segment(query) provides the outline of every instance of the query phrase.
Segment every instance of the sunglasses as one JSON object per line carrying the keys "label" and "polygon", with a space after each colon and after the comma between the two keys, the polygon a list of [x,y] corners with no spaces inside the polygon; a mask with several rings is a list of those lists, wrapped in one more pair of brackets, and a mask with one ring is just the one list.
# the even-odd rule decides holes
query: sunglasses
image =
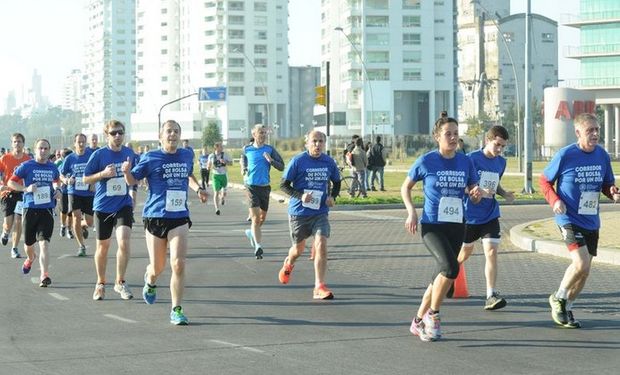
{"label": "sunglasses", "polygon": [[120,135],[124,135],[124,131],[122,130],[114,130],[107,133],[112,136]]}

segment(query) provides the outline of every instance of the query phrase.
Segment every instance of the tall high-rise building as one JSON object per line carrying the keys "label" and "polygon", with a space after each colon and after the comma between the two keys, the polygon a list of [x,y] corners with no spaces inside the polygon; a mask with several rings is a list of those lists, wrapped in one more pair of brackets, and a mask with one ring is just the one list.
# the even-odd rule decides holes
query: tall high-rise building
{"label": "tall high-rise building", "polygon": [[85,128],[83,132],[100,134],[106,121],[113,119],[123,122],[128,129],[130,128],[130,116],[135,110],[135,0],[90,0],[88,4],[88,34],[85,49],[85,62],[83,82],[82,122]]}
{"label": "tall high-rise building", "polygon": [[12,115],[16,109],[17,105],[17,102],[15,90],[10,90],[12,91],[9,91],[6,98],[5,107],[5,114],[8,115]]}
{"label": "tall high-rise building", "polygon": [[291,124],[290,128],[281,129],[280,136],[289,138],[301,136],[308,132],[313,126],[313,109],[315,102],[315,87],[320,86],[320,67],[306,66],[304,67],[289,67],[290,86],[289,90],[290,106],[289,114],[290,118],[289,123]]}
{"label": "tall high-rise building", "polygon": [[73,69],[70,74],[66,76],[64,81],[63,88],[62,108],[66,110],[76,111],[81,111],[82,107],[81,105],[82,93],[82,72],[78,69]]}
{"label": "tall high-rise building", "polygon": [[[516,112],[517,107],[525,108],[525,14],[508,15],[510,0],[490,1],[463,1],[459,3],[458,30],[458,80],[459,84],[458,101],[458,117],[461,122],[471,118],[488,119],[501,123],[504,115],[510,111]],[[556,86],[558,81],[557,22],[543,16],[532,13],[530,39],[532,54],[530,75],[531,85],[531,98],[538,104],[542,103],[544,87]]]}
{"label": "tall high-rise building", "polygon": [[620,3],[616,0],[580,0],[580,15],[569,15],[565,17],[564,25],[580,28],[580,45],[564,47],[566,56],[580,60],[580,75],[578,79],[567,82],[572,87],[595,92],[597,104],[602,106],[604,110],[604,131],[603,136],[605,147],[609,152],[613,152],[616,157],[620,157],[620,14]]}
{"label": "tall high-rise building", "polygon": [[[173,118],[182,124],[184,138],[199,139],[204,126],[210,121],[218,123],[225,140],[246,140],[253,124],[262,123],[269,126],[275,134],[288,128],[288,0],[224,1],[164,0],[155,8],[150,1],[137,0],[137,112],[132,116],[134,127],[133,140],[157,140],[157,121],[161,109],[161,121]],[[199,102],[193,95],[201,88],[211,88],[226,87],[226,96],[220,100]],[[188,98],[173,102],[185,96]]]}
{"label": "tall high-rise building", "polygon": [[[435,119],[442,110],[453,113],[454,93],[454,40],[453,1],[387,0],[325,0],[321,2],[322,70],[322,84],[326,82],[326,62],[330,62],[330,116],[333,120],[330,134],[350,134],[355,133],[363,135],[380,134],[429,134]],[[320,114],[324,107],[317,107],[316,118],[319,124],[324,117]]]}

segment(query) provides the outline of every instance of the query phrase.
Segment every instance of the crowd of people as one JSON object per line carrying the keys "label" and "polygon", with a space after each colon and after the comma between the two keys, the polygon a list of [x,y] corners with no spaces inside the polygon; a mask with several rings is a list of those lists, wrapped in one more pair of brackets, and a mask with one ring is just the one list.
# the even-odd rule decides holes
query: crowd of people
{"label": "crowd of people", "polygon": [[[50,141],[39,139],[34,143],[34,156],[25,153],[23,135],[16,133],[11,137],[12,149],[0,157],[1,189],[1,206],[4,216],[1,243],[6,246],[12,233],[11,257],[21,258],[18,246],[23,232],[25,257],[21,271],[28,275],[38,257],[40,268],[40,287],[50,287],[49,256],[57,200],[61,209],[61,235],[76,239],[78,247],[77,256],[82,257],[88,252],[85,243],[91,229],[96,233],[95,267],[96,281],[92,298],[96,301],[104,300],[107,281],[106,269],[112,237],[116,238],[116,264],[113,290],[125,301],[134,297],[126,280],[127,267],[131,257],[130,240],[134,219],[137,186],[145,180],[148,191],[142,215],[149,261],[145,268],[142,297],[149,306],[157,301],[157,282],[168,261],[171,269],[170,288],[171,301],[170,322],[176,326],[190,323],[182,307],[189,231],[192,225],[188,203],[190,189],[203,204],[209,200],[207,189],[211,181],[215,214],[220,215],[226,200],[227,169],[233,162],[222,143],[215,143],[212,154],[204,147],[198,160],[201,182],[194,175],[194,152],[187,144],[181,145],[181,125],[171,119],[164,123],[159,136],[161,148],[138,155],[124,143],[125,125],[113,119],[104,125],[106,144],[99,148],[97,136],[91,136],[89,148],[85,134],[75,134],[73,151],[58,154],[59,163],[52,162]],[[485,258],[486,300],[483,308],[492,312],[509,304],[497,289],[500,234],[498,195],[511,203],[515,195],[501,186],[507,162],[501,155],[509,139],[508,132],[501,126],[493,126],[486,133],[484,147],[467,154],[459,151],[458,121],[441,115],[432,130],[438,148],[419,156],[411,167],[400,189],[406,211],[405,230],[414,236],[419,232],[425,246],[437,262],[436,269],[428,283],[409,330],[423,341],[437,341],[442,337],[440,311],[444,298],[449,297],[462,265],[472,254],[475,242],[481,240]],[[286,164],[273,146],[265,144],[267,128],[260,123],[252,128],[252,141],[242,149],[240,161],[248,203],[250,226],[245,232],[255,259],[262,259],[265,252],[262,231],[268,213],[271,188],[271,166],[283,172],[279,187],[289,198],[288,217],[291,245],[278,273],[279,282],[287,285],[310,237],[315,280],[312,299],[331,300],[335,294],[327,285],[327,242],[331,232],[329,213],[340,194],[341,173],[334,159],[325,153],[326,135],[316,129],[306,134],[305,149]],[[616,202],[620,202],[620,191],[616,186],[609,156],[598,144],[600,128],[594,115],[582,114],[575,118],[576,142],[558,152],[540,177],[541,188],[552,209],[572,260],[556,292],[549,296],[552,320],[566,328],[581,328],[573,310],[574,302],[584,288],[598,244],[600,192]],[[383,179],[387,153],[378,136],[373,145],[364,145],[361,138],[355,136],[343,154],[352,174],[361,183],[363,197],[367,190],[385,190]],[[422,183],[424,203],[419,217],[410,192],[418,182]],[[364,185],[369,164],[372,174],[370,185]]]}

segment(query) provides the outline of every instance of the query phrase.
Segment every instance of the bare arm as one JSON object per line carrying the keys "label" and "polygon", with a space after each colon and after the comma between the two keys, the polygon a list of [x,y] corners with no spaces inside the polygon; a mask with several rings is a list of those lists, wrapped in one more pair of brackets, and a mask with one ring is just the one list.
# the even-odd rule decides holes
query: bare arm
{"label": "bare arm", "polygon": [[411,196],[411,191],[415,184],[415,181],[412,181],[408,175],[404,181],[401,187],[401,196],[406,207],[408,215],[405,224],[405,228],[409,233],[414,234],[417,232],[417,223],[418,219],[416,211]]}

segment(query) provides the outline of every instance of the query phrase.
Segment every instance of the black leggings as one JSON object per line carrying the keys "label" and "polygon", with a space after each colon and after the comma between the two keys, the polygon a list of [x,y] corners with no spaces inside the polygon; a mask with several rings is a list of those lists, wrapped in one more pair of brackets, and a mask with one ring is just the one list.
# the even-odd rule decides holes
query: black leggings
{"label": "black leggings", "polygon": [[463,242],[464,234],[464,224],[458,223],[443,223],[439,224],[421,224],[421,231],[423,241],[429,251],[435,258],[437,262],[437,269],[432,278],[431,283],[439,273],[450,279],[456,279],[459,271],[459,265],[457,259],[459,253]]}
{"label": "black leggings", "polygon": [[208,169],[202,169],[200,170],[201,178],[201,187],[205,190],[207,186],[208,188],[210,170]]}

